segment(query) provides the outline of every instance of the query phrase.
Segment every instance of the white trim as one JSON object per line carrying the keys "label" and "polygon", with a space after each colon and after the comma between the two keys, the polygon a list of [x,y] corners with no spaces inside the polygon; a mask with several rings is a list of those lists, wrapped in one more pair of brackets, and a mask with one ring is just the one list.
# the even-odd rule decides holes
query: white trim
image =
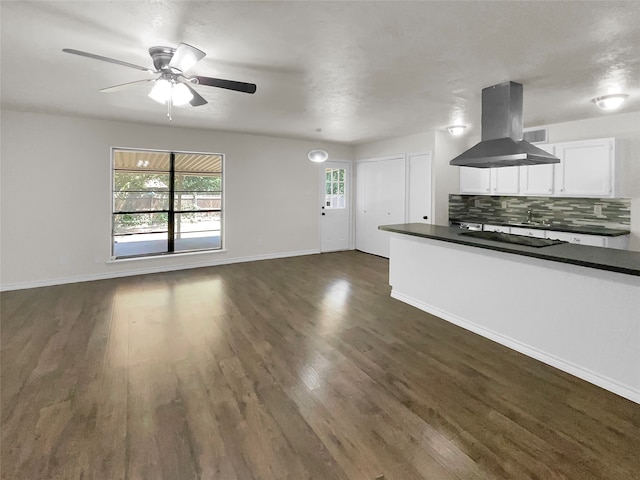
{"label": "white trim", "polygon": [[148,260],[152,260],[162,258],[169,258],[191,256],[197,255],[212,254],[227,253],[228,251],[224,249],[218,250],[208,250],[194,251],[165,253],[156,255],[149,255],[133,257],[112,258],[104,263],[110,265],[130,262],[134,262]]}
{"label": "white trim", "polygon": [[356,160],[355,163],[359,163],[372,162],[382,161],[398,159],[404,159],[406,158],[406,154],[402,153],[404,154],[398,154],[380,157],[367,158],[359,159]]}
{"label": "white trim", "polygon": [[[243,257],[229,258],[185,264],[148,267],[130,270],[59,278],[28,282],[22,282],[0,285],[0,292],[5,291],[17,290],[50,286],[123,277],[181,270],[256,261],[319,254],[319,249],[307,250],[275,253]],[[157,258],[159,257],[147,257],[146,259]]]}
{"label": "white trim", "polygon": [[584,368],[508,337],[447,312],[391,289],[391,297],[435,316],[521,353],[580,378],[632,401],[640,404],[640,390],[634,390],[611,379],[603,376]]}

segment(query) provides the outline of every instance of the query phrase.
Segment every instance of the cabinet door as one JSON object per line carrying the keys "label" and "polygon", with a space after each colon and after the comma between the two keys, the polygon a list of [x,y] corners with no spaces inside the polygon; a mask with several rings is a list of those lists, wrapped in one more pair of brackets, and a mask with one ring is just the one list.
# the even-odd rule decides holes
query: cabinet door
{"label": "cabinet door", "polygon": [[491,179],[490,183],[491,189],[491,193],[495,195],[513,195],[519,193],[519,175],[520,167],[514,166],[516,167],[511,167],[491,168]]}
{"label": "cabinet door", "polygon": [[511,233],[511,227],[507,226],[499,225],[484,224],[483,226],[483,230],[486,231],[498,232],[503,233]]}
{"label": "cabinet door", "polygon": [[543,230],[532,229],[517,227],[510,227],[510,233],[512,234],[521,235],[530,237],[541,238],[546,238],[547,231]]}
{"label": "cabinet door", "polygon": [[[543,195],[548,196],[553,194],[554,176],[554,164],[548,164],[546,165],[538,165],[524,166],[520,167],[520,194],[525,195]],[[555,154],[555,146],[550,144],[535,145],[548,153]]]}
{"label": "cabinet door", "polygon": [[613,171],[614,149],[613,139],[601,139],[595,140],[557,144],[556,151],[561,160],[560,164],[556,165],[556,177],[558,181],[555,193],[559,195],[570,196],[595,197],[608,197],[613,195]]}
{"label": "cabinet door", "polygon": [[605,246],[605,237],[597,235],[590,235],[567,232],[547,231],[547,238],[560,240],[569,242],[574,244],[578,244],[602,247]]}
{"label": "cabinet door", "polygon": [[487,168],[460,167],[460,193],[465,194],[490,194],[491,169]]}

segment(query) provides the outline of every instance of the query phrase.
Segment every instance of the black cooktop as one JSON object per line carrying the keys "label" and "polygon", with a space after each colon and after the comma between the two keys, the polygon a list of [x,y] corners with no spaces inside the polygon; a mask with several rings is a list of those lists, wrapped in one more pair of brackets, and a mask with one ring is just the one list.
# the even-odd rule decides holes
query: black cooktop
{"label": "black cooktop", "polygon": [[506,243],[515,244],[539,248],[557,244],[566,243],[560,240],[531,237],[527,236],[488,231],[470,231],[466,232],[461,232],[459,235]]}

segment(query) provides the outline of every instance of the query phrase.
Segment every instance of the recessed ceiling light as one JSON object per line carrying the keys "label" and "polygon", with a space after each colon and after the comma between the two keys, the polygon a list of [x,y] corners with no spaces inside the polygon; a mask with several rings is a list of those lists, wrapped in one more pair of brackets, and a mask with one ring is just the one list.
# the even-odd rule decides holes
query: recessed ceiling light
{"label": "recessed ceiling light", "polygon": [[313,162],[317,163],[321,163],[327,160],[328,158],[328,154],[326,151],[318,149],[319,150],[311,150],[308,154],[308,159]]}
{"label": "recessed ceiling light", "polygon": [[463,125],[453,125],[448,127],[447,128],[448,132],[453,136],[459,136],[463,134],[467,126]]}
{"label": "recessed ceiling light", "polygon": [[608,111],[614,110],[619,108],[623,103],[628,96],[627,94],[611,94],[591,99],[600,109]]}

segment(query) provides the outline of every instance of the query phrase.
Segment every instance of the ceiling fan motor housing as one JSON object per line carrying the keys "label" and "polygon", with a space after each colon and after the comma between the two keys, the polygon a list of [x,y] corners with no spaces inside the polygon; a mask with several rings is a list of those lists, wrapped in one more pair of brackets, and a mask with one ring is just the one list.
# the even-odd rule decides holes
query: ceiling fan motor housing
{"label": "ceiling fan motor housing", "polygon": [[160,46],[154,46],[149,49],[149,53],[152,58],[154,66],[157,71],[168,72],[172,71],[169,65],[176,50],[175,48]]}

